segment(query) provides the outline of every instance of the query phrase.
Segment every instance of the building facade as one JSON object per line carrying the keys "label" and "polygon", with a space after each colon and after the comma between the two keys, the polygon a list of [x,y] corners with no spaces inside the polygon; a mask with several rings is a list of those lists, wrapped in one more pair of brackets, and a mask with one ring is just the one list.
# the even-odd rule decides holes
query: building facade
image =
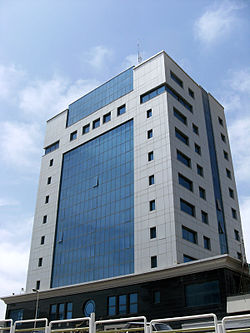
{"label": "building facade", "polygon": [[29,295],[34,287],[41,292],[77,285],[121,277],[128,278],[164,271],[185,263],[226,254],[238,260],[245,258],[237,193],[224,111],[218,101],[190,78],[163,50],[146,61],[125,71],[70,105],[68,109],[48,120],[45,139],[45,152],[42,161],[33,231],[26,290]]}

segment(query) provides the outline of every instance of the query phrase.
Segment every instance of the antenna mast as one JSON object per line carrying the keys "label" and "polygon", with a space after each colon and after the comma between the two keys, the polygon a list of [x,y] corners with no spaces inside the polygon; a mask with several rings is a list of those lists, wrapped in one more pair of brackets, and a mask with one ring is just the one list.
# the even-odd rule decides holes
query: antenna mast
{"label": "antenna mast", "polygon": [[137,61],[138,59],[138,63],[139,65],[142,61],[142,57],[140,51],[140,45],[138,41],[137,45],[138,53],[138,57]]}

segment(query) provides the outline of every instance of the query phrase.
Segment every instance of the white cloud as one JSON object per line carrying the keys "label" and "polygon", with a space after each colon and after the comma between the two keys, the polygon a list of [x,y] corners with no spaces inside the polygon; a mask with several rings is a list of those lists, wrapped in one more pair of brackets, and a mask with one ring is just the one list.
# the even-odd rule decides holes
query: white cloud
{"label": "white cloud", "polygon": [[127,68],[132,66],[136,66],[138,63],[138,55],[136,54],[131,54],[125,57],[125,61],[123,63],[123,68]]}
{"label": "white cloud", "polygon": [[213,42],[222,37],[224,37],[234,29],[237,21],[237,11],[243,8],[242,2],[234,2],[227,0],[229,1],[217,2],[211,7],[206,10],[196,21],[194,27],[195,36],[203,42],[209,44]]}
{"label": "white cloud", "polygon": [[23,80],[25,79],[26,75],[26,74],[23,70],[16,68],[16,66],[12,64],[13,65],[5,66],[1,64],[0,65],[0,98],[4,98],[4,99],[12,97],[12,99],[15,95],[15,92],[18,87]]}
{"label": "white cloud", "polygon": [[19,205],[19,202],[15,200],[9,200],[4,198],[0,198],[0,207],[11,206],[15,206]]}
{"label": "white cloud", "polygon": [[231,73],[231,77],[229,81],[231,88],[236,91],[241,93],[245,93],[250,94],[250,68],[245,68],[238,71],[235,71]]}
{"label": "white cloud", "polygon": [[107,61],[108,62],[109,62],[114,52],[106,47],[100,45],[94,47],[89,51],[85,53],[85,61],[95,69],[98,70],[105,68],[106,68]]}

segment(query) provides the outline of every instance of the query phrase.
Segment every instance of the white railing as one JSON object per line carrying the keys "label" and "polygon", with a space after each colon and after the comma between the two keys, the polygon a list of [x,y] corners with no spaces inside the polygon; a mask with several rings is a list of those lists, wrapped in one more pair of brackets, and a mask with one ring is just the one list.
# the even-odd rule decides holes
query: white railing
{"label": "white railing", "polygon": [[[48,332],[46,333],[59,333],[68,332],[73,333],[73,332],[77,333],[81,332],[81,333],[85,332],[94,333],[94,329],[95,315],[93,312],[90,317],[75,318],[71,319],[59,320],[52,321],[49,323]],[[68,327],[73,325],[70,324],[76,324],[72,327]],[[52,327],[56,325],[58,327]]]}
{"label": "white railing", "polygon": [[13,320],[11,319],[6,319],[4,320],[0,320],[0,333],[12,333],[13,331]]}
{"label": "white railing", "polygon": [[[222,319],[222,327],[223,333],[227,333],[228,332],[232,333],[245,332],[250,332],[250,314],[247,315],[228,316],[227,316]],[[228,322],[232,325],[231,326],[230,328],[226,328],[226,322]],[[248,321],[243,322],[241,321],[246,320]]]}
{"label": "white railing", "polygon": [[[145,316],[138,316],[136,317],[128,317],[126,318],[112,319],[95,321],[94,326],[94,333],[113,333],[117,332],[117,333],[139,331],[144,331],[144,333],[146,333],[147,327],[147,321]],[[141,328],[123,328],[119,328],[115,327],[112,329],[111,325],[114,326],[121,323],[134,322],[139,322],[137,321],[141,321],[143,324]],[[97,330],[96,327],[98,325],[106,325],[107,329],[101,330]]]}

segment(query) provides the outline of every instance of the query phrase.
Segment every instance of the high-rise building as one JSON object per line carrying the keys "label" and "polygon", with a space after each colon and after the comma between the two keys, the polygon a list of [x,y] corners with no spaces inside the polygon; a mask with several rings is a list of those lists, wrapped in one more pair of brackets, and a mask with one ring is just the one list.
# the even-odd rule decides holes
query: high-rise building
{"label": "high-rise building", "polygon": [[[34,287],[46,298],[58,296],[62,297],[72,294],[93,290],[98,291],[111,288],[112,284],[118,287],[170,277],[179,276],[228,267],[240,274],[240,261],[245,257],[238,201],[224,110],[220,103],[193,80],[163,51],[136,66],[130,68],[71,104],[69,108],[48,120],[42,161],[29,264],[26,294],[20,301],[31,300],[28,296]],[[107,315],[138,312],[138,291],[133,290],[123,299],[116,293],[108,296]],[[46,308],[52,318],[60,317],[60,308],[57,304],[64,304],[63,311],[72,313],[72,303],[54,299]],[[203,278],[199,282],[215,293],[223,279]],[[120,307],[123,301],[127,311],[119,313],[115,308],[117,301]],[[220,297],[213,294],[212,298],[218,301]],[[174,270],[181,272],[167,275]],[[160,296],[156,293],[155,303]],[[98,282],[100,287],[93,287]]]}

